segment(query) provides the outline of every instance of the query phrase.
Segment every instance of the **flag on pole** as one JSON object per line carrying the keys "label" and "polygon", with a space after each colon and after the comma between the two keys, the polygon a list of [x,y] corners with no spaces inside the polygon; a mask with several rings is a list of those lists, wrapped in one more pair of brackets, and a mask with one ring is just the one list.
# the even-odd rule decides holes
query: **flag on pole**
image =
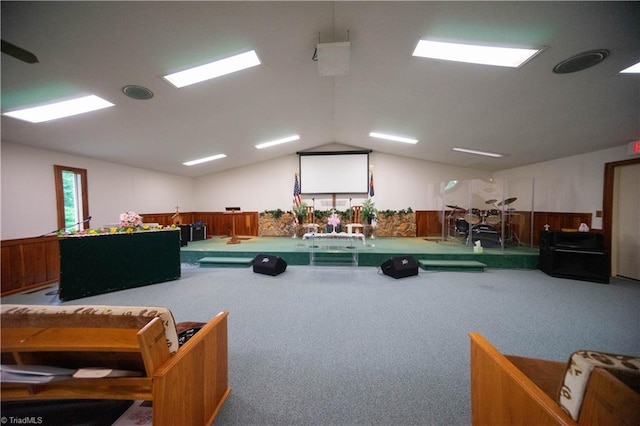
{"label": "flag on pole", "polygon": [[[293,202],[294,208],[299,206],[301,203],[301,194],[300,187],[298,179],[298,175],[296,172],[295,175],[293,193]],[[298,225],[299,224],[297,215],[296,215],[294,211],[294,224]]]}
{"label": "flag on pole", "polygon": [[372,197],[375,195],[374,188],[373,172],[371,172],[370,175],[369,192],[369,196]]}

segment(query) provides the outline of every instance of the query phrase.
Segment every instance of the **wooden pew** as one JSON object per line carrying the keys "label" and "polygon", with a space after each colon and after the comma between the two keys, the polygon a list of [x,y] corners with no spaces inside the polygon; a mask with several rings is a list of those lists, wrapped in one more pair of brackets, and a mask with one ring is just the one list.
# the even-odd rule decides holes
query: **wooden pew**
{"label": "wooden pew", "polygon": [[471,350],[470,358],[471,370],[472,425],[640,425],[640,394],[606,370],[599,368],[594,368],[589,379],[578,419],[574,420],[559,404],[557,398],[568,363],[504,355],[495,348],[480,334],[470,332]]}
{"label": "wooden pew", "polygon": [[[1,339],[2,364],[33,365],[46,365],[73,369],[95,367],[139,371],[141,377],[73,378],[41,384],[1,383],[1,397],[3,401],[22,400],[83,399],[147,400],[153,402],[153,425],[211,425],[231,391],[228,383],[227,312],[220,312],[180,347],[168,343],[170,339],[177,343],[177,335],[172,317],[165,310],[163,319],[152,310],[136,320],[125,314],[88,316],[82,313],[68,314],[69,306],[45,307],[46,313],[33,312],[14,315],[9,314],[12,305],[3,305]],[[147,323],[140,327],[132,325],[146,319]],[[55,313],[62,309],[66,314]]]}

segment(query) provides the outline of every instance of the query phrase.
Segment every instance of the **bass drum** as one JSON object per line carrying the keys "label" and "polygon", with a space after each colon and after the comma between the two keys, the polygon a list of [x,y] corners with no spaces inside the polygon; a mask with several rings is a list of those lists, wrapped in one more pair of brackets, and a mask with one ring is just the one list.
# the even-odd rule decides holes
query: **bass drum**
{"label": "bass drum", "polygon": [[492,226],[486,224],[482,224],[472,228],[472,231],[470,235],[472,242],[481,241],[482,247],[488,247],[490,248],[501,247],[501,239],[497,229]]}
{"label": "bass drum", "polygon": [[490,224],[488,225],[496,226],[500,224],[502,220],[501,219],[500,211],[498,210],[490,210],[486,219],[486,223]]}
{"label": "bass drum", "polygon": [[455,229],[457,233],[461,234],[468,235],[469,229],[469,224],[466,220],[462,219],[456,219],[455,222]]}
{"label": "bass drum", "polygon": [[471,213],[467,213],[464,217],[464,218],[469,224],[473,225],[477,225],[480,221],[479,210],[477,209],[472,209]]}

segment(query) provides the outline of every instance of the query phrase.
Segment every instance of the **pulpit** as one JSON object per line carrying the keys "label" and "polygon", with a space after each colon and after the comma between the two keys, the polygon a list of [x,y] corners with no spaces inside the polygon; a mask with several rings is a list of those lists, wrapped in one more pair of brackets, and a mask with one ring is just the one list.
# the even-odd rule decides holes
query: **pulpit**
{"label": "pulpit", "polygon": [[240,240],[236,234],[236,225],[235,216],[241,211],[240,207],[225,207],[225,214],[229,215],[231,223],[230,230],[231,237],[230,235],[230,240],[227,241],[227,244],[239,244]]}

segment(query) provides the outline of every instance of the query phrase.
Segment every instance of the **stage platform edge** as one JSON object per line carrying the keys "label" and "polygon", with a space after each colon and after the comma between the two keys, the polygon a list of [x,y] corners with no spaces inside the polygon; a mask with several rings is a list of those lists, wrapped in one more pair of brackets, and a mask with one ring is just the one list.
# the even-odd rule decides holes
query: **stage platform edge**
{"label": "stage platform edge", "polygon": [[[391,257],[412,255],[417,261],[423,260],[476,261],[485,264],[487,268],[508,269],[539,269],[539,252],[537,248],[528,247],[485,248],[483,253],[474,253],[472,247],[448,242],[428,241],[419,237],[383,237],[367,240],[366,244],[358,248],[358,266],[379,266]],[[259,254],[268,254],[281,257],[288,265],[310,265],[310,243],[299,238],[295,239],[287,237],[253,237],[243,240],[241,244],[227,245],[224,237],[213,237],[206,240],[193,242],[181,248],[181,263],[198,264],[199,259],[206,257],[253,258]],[[323,253],[323,247],[313,249],[317,253]],[[327,247],[327,251],[334,251],[336,247]],[[351,252],[346,247],[344,252]]]}

